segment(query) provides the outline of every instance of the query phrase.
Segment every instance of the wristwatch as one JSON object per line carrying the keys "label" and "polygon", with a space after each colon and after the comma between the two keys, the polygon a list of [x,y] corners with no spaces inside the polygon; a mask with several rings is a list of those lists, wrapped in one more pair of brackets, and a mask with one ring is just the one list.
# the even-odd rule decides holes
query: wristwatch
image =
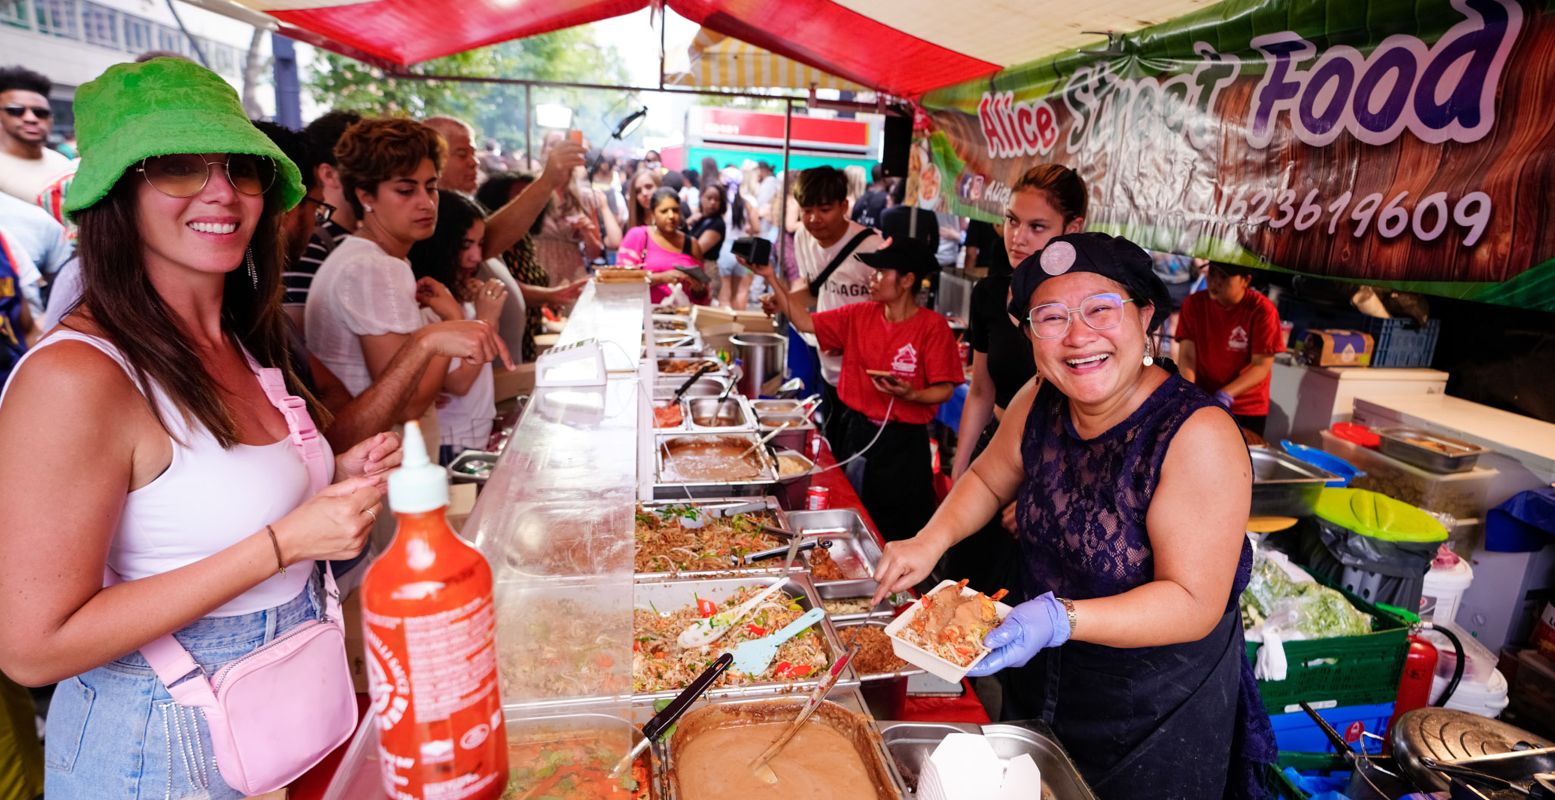
{"label": "wristwatch", "polygon": [[1059,598],[1055,597],[1056,601],[1064,607],[1070,629],[1069,634],[1070,638],[1073,638],[1077,625],[1077,616],[1074,602],[1066,598]]}

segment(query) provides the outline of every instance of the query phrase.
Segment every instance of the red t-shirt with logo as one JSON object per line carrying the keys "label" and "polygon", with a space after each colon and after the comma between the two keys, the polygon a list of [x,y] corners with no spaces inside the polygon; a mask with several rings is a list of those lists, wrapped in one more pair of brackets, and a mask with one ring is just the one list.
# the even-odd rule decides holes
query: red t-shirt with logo
{"label": "red t-shirt with logo", "polygon": [[[889,371],[917,390],[938,383],[961,384],[965,378],[956,339],[944,317],[930,310],[921,308],[908,319],[900,322],[887,322],[882,303],[866,301],[812,314],[817,340],[822,350],[835,350],[843,353],[838,388],[839,397],[844,404],[876,421],[885,419],[888,405],[894,397],[878,390],[866,370]],[[891,421],[925,425],[933,419],[937,406],[896,398],[890,413]]]}
{"label": "red t-shirt with logo", "polygon": [[[1256,290],[1248,289],[1242,301],[1229,308],[1223,307],[1203,291],[1190,295],[1181,307],[1176,339],[1194,342],[1196,358],[1195,384],[1212,395],[1231,382],[1250,364],[1253,355],[1271,355],[1285,351],[1278,312],[1273,302]],[[1230,411],[1235,415],[1262,416],[1268,414],[1270,378],[1266,376],[1262,381],[1234,398]]]}

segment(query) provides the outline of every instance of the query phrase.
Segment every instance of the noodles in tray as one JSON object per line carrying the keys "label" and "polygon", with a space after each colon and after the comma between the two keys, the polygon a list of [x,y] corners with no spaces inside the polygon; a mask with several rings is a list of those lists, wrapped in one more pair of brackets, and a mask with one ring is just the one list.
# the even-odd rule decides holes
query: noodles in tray
{"label": "noodles in tray", "polygon": [[[637,608],[634,615],[633,691],[643,693],[682,689],[725,650],[730,650],[742,642],[761,638],[775,632],[802,615],[805,610],[794,597],[783,592],[776,593],[709,648],[680,648],[677,640],[681,632],[700,620],[734,608],[759,593],[764,587],[746,587],[733,593],[721,603],[701,597],[692,605],[667,613],[651,608]],[[719,687],[801,680],[815,676],[830,666],[830,656],[819,628],[812,627],[780,646],[777,656],[765,672],[758,675],[745,674],[732,667],[713,686]]]}
{"label": "noodles in tray", "polygon": [[[636,550],[633,565],[637,573],[732,570],[736,567],[735,560],[748,554],[781,546],[785,541],[763,532],[761,526],[775,524],[775,519],[769,512],[744,513],[725,518],[713,518],[700,514],[693,505],[672,505],[639,510],[636,515]],[[687,521],[694,525],[699,518],[702,522],[701,527],[687,527]]]}

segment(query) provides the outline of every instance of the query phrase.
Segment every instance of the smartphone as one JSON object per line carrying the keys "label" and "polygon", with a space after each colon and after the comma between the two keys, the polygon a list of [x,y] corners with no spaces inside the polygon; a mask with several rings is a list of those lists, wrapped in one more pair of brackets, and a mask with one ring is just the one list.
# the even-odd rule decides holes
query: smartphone
{"label": "smartphone", "polygon": [[866,369],[864,372],[874,378],[894,378],[894,373],[886,370],[878,370]]}

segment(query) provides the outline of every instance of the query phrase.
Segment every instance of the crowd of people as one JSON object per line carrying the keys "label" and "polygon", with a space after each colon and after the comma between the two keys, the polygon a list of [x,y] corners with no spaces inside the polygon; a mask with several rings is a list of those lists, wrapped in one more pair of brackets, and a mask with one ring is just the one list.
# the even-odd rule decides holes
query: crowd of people
{"label": "crowd of people", "polygon": [[[878,569],[882,593],[914,586],[935,570],[970,579],[974,588],[1032,587],[985,670],[1004,668],[1010,707],[1038,716],[1055,693],[1091,699],[1052,722],[1090,778],[1173,787],[1167,796],[1215,796],[1269,746],[1242,669],[1235,597],[1248,572],[1242,533],[1249,479],[1237,426],[1258,429],[1267,410],[1269,361],[1280,348],[1278,315],[1240,269],[1216,265],[1176,318],[1176,366],[1156,348],[1173,304],[1145,252],[1122,239],[1084,232],[1089,190],[1073,168],[1034,164],[1013,187],[1001,223],[968,222],[906,203],[902,181],[826,165],[779,176],[767,161],[667,170],[656,152],[619,162],[556,130],[533,158],[509,156],[462,120],[327,112],[299,131],[249,119],[228,83],[185,58],[155,57],[113,67],[75,93],[79,159],[49,148],[48,78],[21,68],[0,69],[0,463],[0,502],[14,513],[0,536],[0,694],[14,710],[17,686],[55,684],[45,757],[32,759],[10,713],[0,717],[0,743],[46,769],[49,798],[152,794],[237,797],[213,765],[207,723],[177,705],[140,649],[171,634],[207,674],[319,615],[327,576],[348,580],[378,519],[386,473],[401,460],[395,425],[415,419],[439,431],[443,457],[485,445],[494,428],[496,371],[536,357],[550,314],[574,303],[596,266],[617,265],[648,271],[652,301],[781,312],[816,352],[825,433],[889,545]],[[986,269],[971,298],[969,372],[950,320],[922,304],[919,291],[955,263]],[[1218,736],[1226,762],[1183,775],[1146,736],[1169,706],[1173,732]],[[946,499],[937,503],[929,426],[938,408],[970,377]],[[774,243],[772,259],[752,260],[731,246],[747,236]],[[1096,685],[1093,675],[1130,675],[1128,693]]]}

